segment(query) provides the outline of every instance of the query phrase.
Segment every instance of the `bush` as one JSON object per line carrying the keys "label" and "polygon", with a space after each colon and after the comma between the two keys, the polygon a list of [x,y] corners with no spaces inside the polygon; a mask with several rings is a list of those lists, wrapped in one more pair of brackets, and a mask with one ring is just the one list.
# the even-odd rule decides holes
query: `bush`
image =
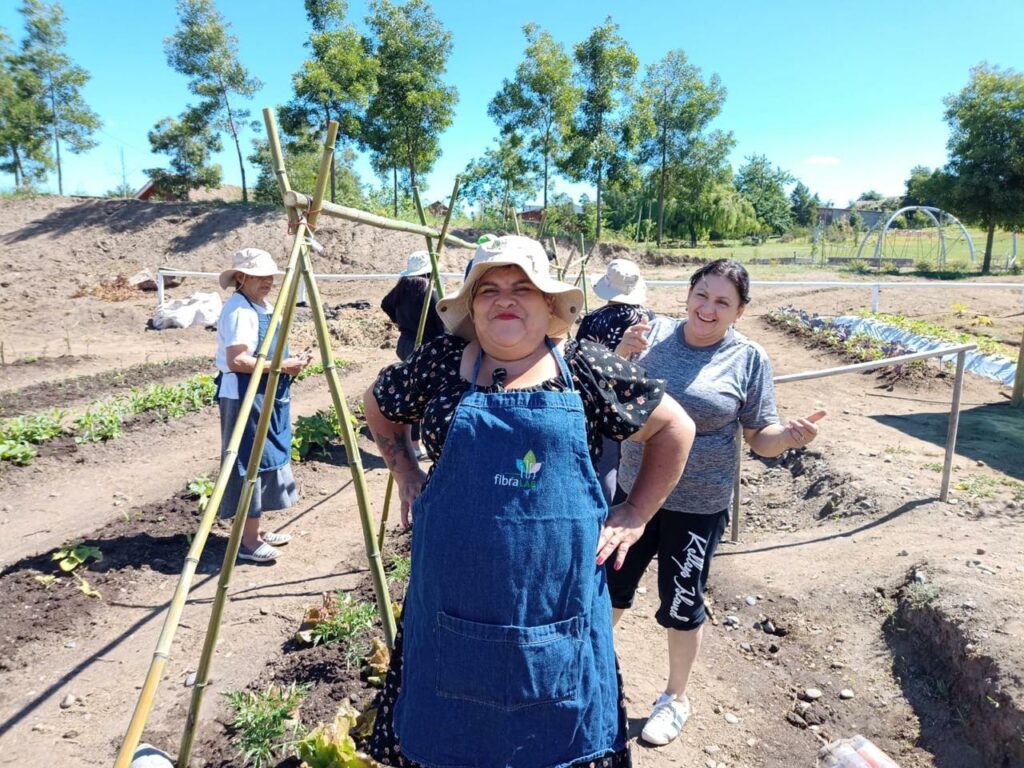
{"label": "bush", "polygon": [[229,726],[238,733],[234,741],[245,763],[261,768],[271,762],[279,751],[293,743],[300,734],[302,727],[296,716],[297,709],[311,688],[309,684],[298,685],[294,683],[282,688],[272,682],[264,692],[240,691],[223,694],[237,714]]}

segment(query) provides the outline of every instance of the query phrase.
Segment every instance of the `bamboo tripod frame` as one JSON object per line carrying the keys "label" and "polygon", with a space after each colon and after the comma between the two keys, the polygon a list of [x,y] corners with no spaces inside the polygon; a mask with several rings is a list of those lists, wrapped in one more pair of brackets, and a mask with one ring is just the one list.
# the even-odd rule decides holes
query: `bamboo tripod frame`
{"label": "bamboo tripod frame", "polygon": [[[280,374],[285,340],[291,327],[300,278],[305,284],[327,381],[339,420],[356,495],[371,576],[386,643],[393,648],[396,626],[378,544],[369,496],[350,410],[339,383],[320,294],[314,277],[310,255],[312,234],[322,207],[339,124],[329,123],[314,194],[304,207],[288,203],[291,192],[272,110],[266,107],[263,111],[276,176],[286,207],[289,223],[295,234],[279,294],[270,318],[270,329],[256,353],[256,362],[210,498],[188,552],[142,689],[115,763],[115,768],[129,768],[151,711],[157,689],[164,672],[200,558],[222,501],[230,473],[234,471],[244,430],[264,371],[268,371],[266,392],[275,393]],[[222,616],[269,426],[272,404],[269,400],[264,403],[248,463],[242,495],[236,510],[212,608],[186,724],[176,765],[183,768],[189,763],[204,695],[209,682]],[[379,218],[353,209],[353,215],[328,214],[382,227]],[[276,328],[282,342],[276,349],[268,370],[267,359]],[[420,229],[425,236],[440,236],[443,242],[444,235],[424,226]],[[304,219],[299,215],[299,208],[309,207]],[[436,280],[437,261],[432,261]],[[405,224],[384,219],[394,225]],[[472,247],[459,240],[457,244]]]}

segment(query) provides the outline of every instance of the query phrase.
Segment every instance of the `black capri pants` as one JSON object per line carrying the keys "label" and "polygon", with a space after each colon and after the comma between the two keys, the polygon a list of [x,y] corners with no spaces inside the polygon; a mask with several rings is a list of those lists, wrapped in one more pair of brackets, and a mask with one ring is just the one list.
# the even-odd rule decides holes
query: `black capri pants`
{"label": "black capri pants", "polygon": [[[622,568],[616,572],[609,559],[606,571],[612,606],[619,609],[631,608],[640,579],[654,557],[658,557],[658,590],[660,604],[655,617],[660,626],[678,630],[694,630],[702,625],[706,617],[704,594],[712,559],[728,522],[728,509],[712,514],[691,514],[662,508],[648,522],[641,537],[629,550]],[[619,487],[614,502],[619,504],[628,497]]]}

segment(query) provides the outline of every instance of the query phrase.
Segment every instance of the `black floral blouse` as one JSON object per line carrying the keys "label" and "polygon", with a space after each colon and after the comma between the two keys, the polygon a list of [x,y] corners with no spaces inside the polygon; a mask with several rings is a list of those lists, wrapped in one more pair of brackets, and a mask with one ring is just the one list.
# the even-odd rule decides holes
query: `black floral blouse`
{"label": "black floral blouse", "polygon": [[[374,394],[382,414],[390,420],[401,423],[421,422],[421,439],[430,458],[436,462],[440,455],[456,406],[471,384],[459,375],[462,356],[468,342],[462,338],[446,334],[423,344],[408,361],[394,364],[382,370],[374,386]],[[592,460],[596,463],[600,457],[602,436],[618,441],[627,439],[644,425],[664,394],[664,381],[647,378],[641,368],[617,356],[601,345],[587,341],[568,340],[564,353],[576,390],[580,392],[587,422],[587,437]],[[530,389],[538,391],[561,391],[565,389],[564,380],[559,376]],[[496,383],[491,386],[477,386],[480,392],[503,391],[498,368],[495,372]]]}
{"label": "black floral blouse", "polygon": [[[374,395],[384,417],[400,423],[421,422],[421,441],[435,463],[441,453],[456,406],[470,384],[459,375],[462,356],[468,342],[460,337],[444,335],[423,344],[408,361],[396,363],[382,370],[374,386]],[[592,460],[597,466],[603,437],[619,441],[627,439],[644,425],[664,394],[664,381],[647,378],[641,368],[620,358],[601,345],[588,341],[568,340],[564,354],[576,390],[580,392],[587,424],[587,438]],[[402,627],[399,623],[397,638],[384,688],[374,702],[378,713],[365,749],[382,765],[404,768],[420,768],[403,754],[391,721],[400,690],[402,673]],[[631,768],[631,756],[628,746],[595,759],[574,763],[570,768]],[[530,390],[561,391],[565,389],[564,379],[560,375]],[[625,731],[626,711],[622,695],[622,676],[617,672],[620,697],[618,704],[620,726]],[[483,393],[504,390],[499,369],[494,372],[495,385],[477,388]]]}
{"label": "black floral blouse", "polygon": [[611,303],[598,309],[584,317],[577,331],[577,339],[594,341],[612,350],[616,348],[621,341],[626,330],[644,320],[652,320],[654,316],[653,311],[641,306],[617,303]]}

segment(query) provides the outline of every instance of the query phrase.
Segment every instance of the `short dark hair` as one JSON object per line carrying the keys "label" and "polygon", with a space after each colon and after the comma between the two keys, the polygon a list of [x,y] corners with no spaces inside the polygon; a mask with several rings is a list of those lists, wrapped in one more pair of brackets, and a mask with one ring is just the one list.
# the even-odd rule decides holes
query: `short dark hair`
{"label": "short dark hair", "polygon": [[704,265],[693,274],[690,279],[690,286],[692,291],[701,279],[709,275],[714,275],[723,277],[730,281],[736,289],[739,296],[741,305],[746,305],[750,303],[750,294],[749,289],[750,281],[748,272],[742,264],[730,259],[718,259]]}

